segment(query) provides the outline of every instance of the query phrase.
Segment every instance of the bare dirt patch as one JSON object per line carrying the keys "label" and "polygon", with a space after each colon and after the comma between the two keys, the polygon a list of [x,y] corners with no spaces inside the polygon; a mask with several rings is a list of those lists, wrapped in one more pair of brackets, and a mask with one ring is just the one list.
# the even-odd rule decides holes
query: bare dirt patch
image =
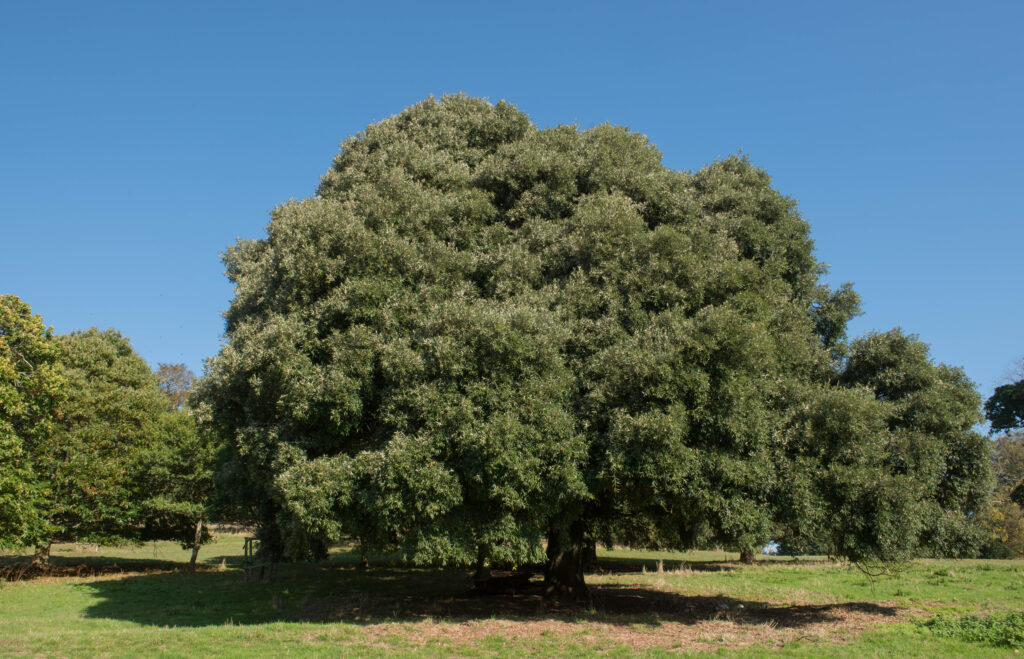
{"label": "bare dirt patch", "polygon": [[812,605],[799,603],[746,601],[724,597],[688,596],[672,592],[624,586],[592,585],[593,607],[545,603],[539,593],[438,598],[362,594],[321,598],[304,603],[296,618],[307,621],[355,623],[361,625],[362,641],[385,644],[397,638],[413,646],[442,641],[470,645],[492,636],[521,640],[554,639],[594,648],[624,645],[636,650],[655,648],[690,650],[712,650],[723,647],[738,648],[758,644],[776,648],[800,639],[838,643],[877,625],[902,621],[914,612],[891,603],[854,602]]}

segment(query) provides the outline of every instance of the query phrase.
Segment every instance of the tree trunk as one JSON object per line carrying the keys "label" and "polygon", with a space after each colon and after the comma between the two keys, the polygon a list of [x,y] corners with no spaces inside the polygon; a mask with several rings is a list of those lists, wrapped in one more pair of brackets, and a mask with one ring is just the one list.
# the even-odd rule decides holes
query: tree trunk
{"label": "tree trunk", "polygon": [[52,541],[47,543],[44,545],[37,545],[31,564],[40,568],[45,568],[49,566],[49,563]]}
{"label": "tree trunk", "polygon": [[585,548],[584,525],[578,521],[572,524],[568,532],[560,532],[553,529],[549,532],[545,570],[544,588],[545,598],[555,600],[590,600],[589,592],[584,581],[584,568]]}
{"label": "tree trunk", "polygon": [[755,564],[755,553],[753,548],[748,547],[741,550],[740,555],[740,561],[747,564]]}
{"label": "tree trunk", "polygon": [[194,571],[200,547],[202,537],[203,525],[202,519],[198,519],[194,537],[193,549],[189,563],[189,571]]}
{"label": "tree trunk", "polygon": [[478,584],[491,578],[491,571],[486,565],[487,554],[486,549],[483,545],[479,545],[477,553],[476,570],[474,576],[474,582]]}
{"label": "tree trunk", "polygon": [[584,568],[585,572],[595,572],[599,567],[597,555],[597,545],[596,540],[591,539],[585,543],[583,556]]}

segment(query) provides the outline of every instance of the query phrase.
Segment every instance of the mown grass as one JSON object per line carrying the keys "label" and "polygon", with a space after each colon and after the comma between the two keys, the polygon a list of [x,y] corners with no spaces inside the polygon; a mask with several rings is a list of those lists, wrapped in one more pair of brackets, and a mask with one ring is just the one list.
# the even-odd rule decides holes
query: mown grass
{"label": "mown grass", "polygon": [[[584,655],[599,650],[612,656],[659,655],[681,651],[718,655],[859,656],[988,656],[1014,653],[1014,647],[985,641],[999,635],[998,622],[1024,607],[1024,561],[919,561],[889,576],[871,577],[854,568],[819,560],[765,560],[753,566],[739,565],[734,554],[609,551],[601,554],[603,572],[587,576],[595,595],[595,607],[547,606],[534,594],[481,597],[466,596],[471,584],[468,571],[407,567],[396,557],[375,560],[370,570],[358,569],[358,556],[339,548],[325,563],[282,565],[274,584],[249,584],[241,580],[241,536],[224,534],[201,551],[201,568],[193,574],[182,569],[189,553],[170,543],[92,551],[87,547],[56,546],[53,561],[59,566],[102,567],[108,575],[37,579],[0,585],[0,655],[61,656],[328,655],[375,656],[387,653],[426,656]],[[960,617],[996,615],[977,625]],[[944,633],[945,628],[983,631],[973,634]],[[937,617],[954,625],[924,624]]]}

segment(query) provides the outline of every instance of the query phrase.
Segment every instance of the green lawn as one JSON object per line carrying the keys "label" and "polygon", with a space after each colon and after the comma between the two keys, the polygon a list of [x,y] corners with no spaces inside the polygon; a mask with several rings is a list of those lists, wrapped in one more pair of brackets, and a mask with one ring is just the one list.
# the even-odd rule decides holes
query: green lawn
{"label": "green lawn", "polygon": [[872,578],[855,569],[822,561],[763,560],[753,567],[736,564],[736,554],[608,551],[601,554],[603,572],[587,576],[594,595],[594,608],[545,605],[536,593],[475,597],[467,594],[471,583],[468,571],[409,568],[395,558],[376,560],[368,571],[359,569],[356,555],[338,549],[325,564],[282,565],[274,584],[247,584],[240,578],[241,535],[221,535],[200,553],[201,569],[192,574],[182,569],[190,553],[170,543],[91,551],[84,547],[55,546],[52,559],[58,567],[102,576],[43,578],[0,585],[0,654],[17,656],[146,655],[176,656],[331,655],[379,656],[383,654],[496,656],[524,654],[579,655],[601,650],[613,656],[687,651],[723,655],[867,656],[901,654],[909,657],[1014,655],[1012,648],[952,639],[921,623],[938,616],[982,615],[1024,609],[1024,561],[920,561],[893,575]]}

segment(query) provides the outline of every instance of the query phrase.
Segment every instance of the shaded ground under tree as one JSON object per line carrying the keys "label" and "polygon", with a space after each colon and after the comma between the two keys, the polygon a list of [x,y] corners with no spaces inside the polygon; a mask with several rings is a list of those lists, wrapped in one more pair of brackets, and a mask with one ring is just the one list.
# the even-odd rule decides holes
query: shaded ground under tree
{"label": "shaded ground under tree", "polygon": [[[0,647],[35,651],[54,643],[74,645],[63,625],[88,639],[82,647],[105,643],[92,636],[121,625],[133,629],[138,643],[177,644],[181,638],[169,633],[199,634],[213,642],[286,643],[316,653],[325,648],[410,650],[443,648],[474,652],[503,649],[552,653],[623,649],[678,649],[710,651],[748,647],[774,648],[809,642],[816,647],[851,642],[860,648],[859,633],[874,629],[887,637],[907,632],[881,630],[892,623],[908,621],[946,603],[984,608],[1018,606],[1010,585],[1024,570],[1024,564],[1011,561],[923,561],[896,577],[869,578],[861,572],[824,561],[768,559],[749,567],[736,560],[736,554],[603,551],[596,571],[588,574],[592,604],[545,601],[540,565],[525,588],[506,593],[474,593],[473,570],[413,567],[394,556],[371,556],[370,568],[361,568],[359,551],[333,551],[326,562],[281,564],[277,581],[269,584],[244,583],[239,568],[241,536],[218,537],[195,574],[186,570],[187,551],[168,544],[110,550],[111,555],[83,555],[69,546],[56,546],[52,568],[61,575],[14,584],[0,592],[0,603],[27,620],[46,616],[33,633],[37,641],[8,639]],[[0,557],[0,565],[10,566],[29,557]]]}

